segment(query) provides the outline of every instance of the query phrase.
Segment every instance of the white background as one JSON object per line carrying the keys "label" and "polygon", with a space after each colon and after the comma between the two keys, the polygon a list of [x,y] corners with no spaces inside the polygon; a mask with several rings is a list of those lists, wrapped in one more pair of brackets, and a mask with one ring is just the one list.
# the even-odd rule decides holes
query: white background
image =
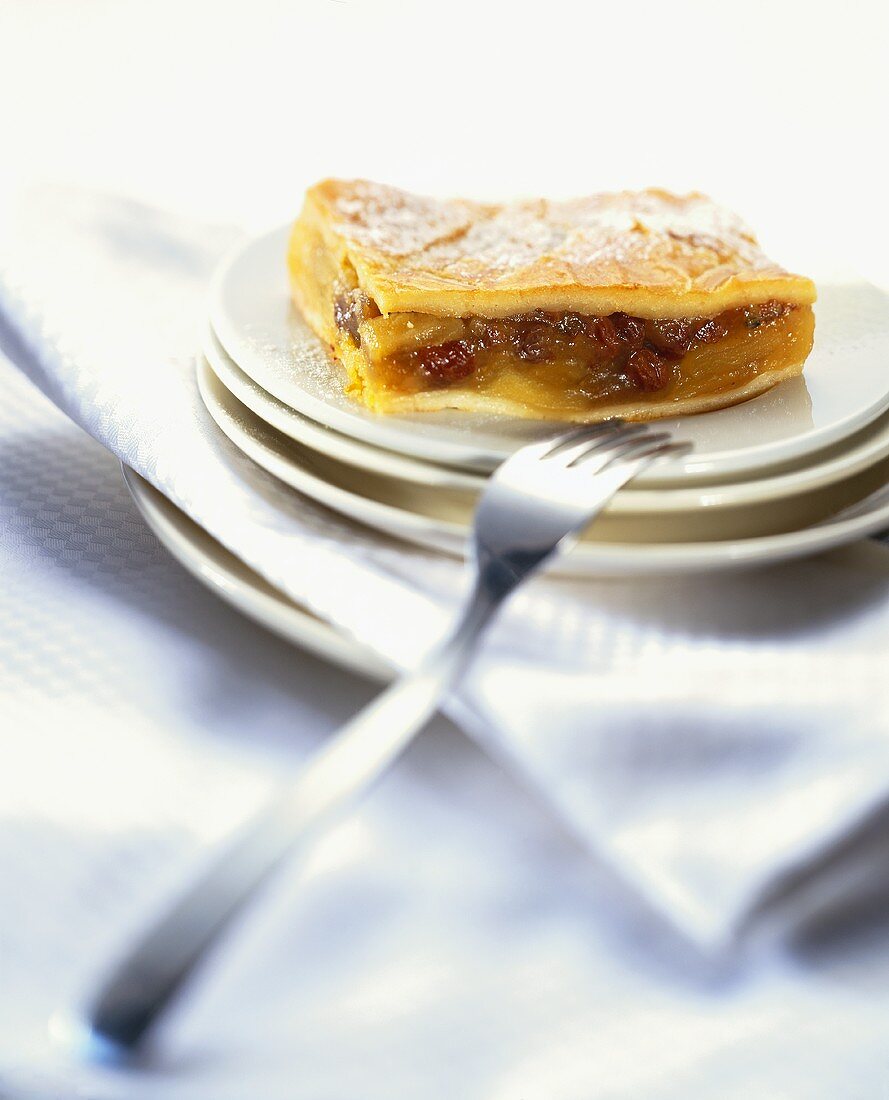
{"label": "white background", "polygon": [[[307,184],[324,175],[362,175],[422,191],[498,198],[516,194],[564,195],[653,184],[708,192],[744,214],[777,260],[805,272],[840,266],[888,282],[885,160],[889,23],[884,6],[848,3],[430,4],[0,0],[0,200],[23,179],[76,183],[129,194],[198,217],[260,228],[292,218]],[[439,725],[414,751],[309,874],[265,910],[191,1019],[191,1034],[205,1043],[189,1072],[139,1081],[140,1095],[276,1098],[522,1100],[794,1098],[879,1098],[889,1085],[885,1044],[886,950],[880,929],[857,929],[849,943],[797,953],[734,982],[706,983],[653,938],[638,912],[613,905],[600,867],[500,772],[448,729]],[[80,860],[111,856],[159,823],[155,786],[164,786],[170,848],[185,847],[182,795],[199,797],[204,822],[227,819],[236,789],[246,802],[268,778],[268,760],[289,763],[293,724],[308,745],[367,697],[368,687],[276,644],[193,585],[148,537],[129,507],[113,460],[46,409],[60,442],[55,452],[23,451],[9,493],[13,513],[25,528],[34,470],[50,485],[90,445],[95,460],[81,493],[98,538],[119,517],[138,554],[102,587],[62,538],[48,567],[22,538],[18,617],[34,647],[13,657],[58,670],[59,694],[13,698],[14,754],[22,846],[38,851],[0,901],[20,922],[33,954],[9,960],[41,1009],[43,990],[28,972],[86,968],[83,954],[105,955],[104,945],[56,919]],[[78,713],[104,759],[100,776],[78,773],[77,753],[48,767],[40,736]],[[124,903],[146,886],[140,865],[125,864],[107,884],[87,877],[83,905]],[[141,688],[121,703],[98,689],[111,657],[140,671]],[[23,1009],[0,984],[0,1017],[7,1042]],[[131,836],[109,828],[115,803],[133,802]],[[71,666],[92,668],[86,689],[64,672],[64,653],[79,650]],[[177,735],[186,725],[206,752],[192,764]],[[410,859],[392,860],[408,821],[416,844]],[[150,689],[162,679],[179,689],[194,711]],[[206,759],[233,775],[206,784]],[[208,686],[220,683],[220,667],[229,689],[221,706]],[[219,636],[231,640],[230,667],[218,657]],[[138,763],[145,791],[127,788]]]}
{"label": "white background", "polygon": [[794,268],[852,267],[874,279],[886,278],[887,6],[875,3],[720,2],[622,3],[403,3],[158,0],[150,2],[4,0],[0,5],[0,101],[3,105],[3,154],[15,174],[88,183],[126,192],[207,218],[233,220],[258,228],[293,217],[305,186],[324,175],[364,176],[422,191],[496,198],[514,194],[572,195],[600,189],[657,185],[706,191],[744,214],[777,259]]}

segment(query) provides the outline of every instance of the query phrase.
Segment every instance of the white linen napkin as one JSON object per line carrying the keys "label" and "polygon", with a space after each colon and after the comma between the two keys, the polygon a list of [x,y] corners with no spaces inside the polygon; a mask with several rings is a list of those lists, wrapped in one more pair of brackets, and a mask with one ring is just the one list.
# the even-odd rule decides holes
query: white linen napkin
{"label": "white linen napkin", "polygon": [[[824,557],[751,573],[651,581],[535,581],[506,608],[450,711],[496,757],[513,767],[638,895],[708,952],[732,946],[756,916],[811,910],[869,880],[886,861],[878,819],[889,789],[889,553],[864,543]],[[6,319],[6,352],[59,407],[272,583],[403,666],[445,626],[464,583],[459,563],[399,544],[344,520],[287,489],[237,454],[204,412],[194,383],[194,363],[209,274],[236,233],[185,222],[125,200],[66,190],[30,192],[5,225],[0,262],[0,308]],[[864,827],[874,825],[871,845],[852,844]],[[829,857],[842,854],[828,874],[812,873]]]}
{"label": "white linen napkin", "polygon": [[75,1010],[150,913],[194,875],[215,842],[377,688],[292,648],[243,617],[186,573],[147,529],[128,495],[114,457],[74,425],[0,358],[0,930],[0,1095],[5,1100],[455,1100],[709,1100],[870,1098],[885,1075],[886,940],[874,913],[799,937],[726,977],[646,913],[537,800],[438,718],[400,763],[340,826],[286,867],[186,994],[147,1062],[133,1069],[87,1061],[53,1038],[46,1021]]}

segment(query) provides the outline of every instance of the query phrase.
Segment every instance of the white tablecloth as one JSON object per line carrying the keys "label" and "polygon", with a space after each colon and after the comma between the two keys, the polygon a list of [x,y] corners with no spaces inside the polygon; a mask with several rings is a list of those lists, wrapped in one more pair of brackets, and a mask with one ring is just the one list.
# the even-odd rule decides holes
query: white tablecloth
{"label": "white tablecloth", "polygon": [[464,1097],[491,1100],[687,1099],[876,1097],[885,1075],[885,1002],[889,979],[884,912],[876,907],[732,968],[715,971],[640,909],[544,809],[451,726],[439,720],[352,818],[282,877],[182,1007],[159,1064],[144,1072],[87,1071],[47,1044],[46,1021],[55,1008],[73,1005],[134,926],[186,877],[209,843],[249,809],[284,769],[292,767],[374,689],[287,646],[227,608],[176,565],[141,523],[111,456],[58,413],[9,367],[2,367],[2,513],[0,605],[0,883],[0,1095],[7,1098],[118,1097],[289,1100]]}
{"label": "white tablecloth", "polygon": [[[0,1097],[390,1100],[509,1100],[874,1098],[887,1090],[884,1010],[888,981],[881,845],[843,873],[872,887],[868,904],[753,957],[718,966],[645,911],[636,892],[575,839],[553,814],[444,721],[437,723],[348,823],[281,879],[183,1009],[158,1066],[134,1075],[84,1071],[46,1045],[45,1017],[76,1000],[106,959],[266,788],[369,696],[371,688],[288,648],[224,607],[174,564],[145,530],[121,484],[116,461],[4,366],[0,383]],[[318,3],[91,0],[69,5],[37,0],[0,7],[0,96],[4,105],[0,208],[12,175],[66,180],[141,197],[190,217],[262,228],[293,215],[302,188],[324,174],[362,174],[426,191],[500,197],[512,192],[567,195],[616,186],[700,187],[736,207],[761,231],[767,250],[805,271],[829,254],[876,281],[888,282],[880,217],[886,182],[879,132],[886,114],[885,11],[865,3],[842,12],[789,2],[760,11],[683,3],[610,8],[596,5],[503,6]],[[765,655],[777,636],[807,652],[792,681],[809,689],[814,722],[793,738],[764,701],[751,756],[750,725],[729,715],[719,735],[743,792],[751,764],[773,766],[777,792],[793,792],[785,770],[812,735],[822,775],[830,774],[835,743],[850,749],[847,714],[824,709],[823,694],[874,660],[874,611],[886,569],[877,549],[858,548],[831,564],[789,617],[776,579],[771,618],[738,604],[745,637]],[[618,777],[648,758],[652,763],[635,806],[656,813],[665,755],[651,752],[651,727],[624,724],[617,748],[594,759]],[[670,806],[686,798],[689,769],[714,742],[709,729],[678,718],[671,728]],[[605,601],[626,618],[606,703],[612,713],[640,694],[631,659],[642,606]],[[752,827],[720,838],[754,867],[773,823],[780,833],[796,820],[764,796]],[[857,654],[840,661],[831,632],[807,636],[805,614],[825,627],[839,598]],[[880,750],[882,712],[873,726],[851,757]],[[716,626],[703,601],[696,609],[699,640]],[[678,661],[664,670],[687,699],[686,672]],[[846,877],[832,877],[838,896],[851,896]],[[529,710],[526,736],[540,727],[540,715]],[[721,896],[735,912],[731,874]],[[634,850],[651,850],[641,831]]]}

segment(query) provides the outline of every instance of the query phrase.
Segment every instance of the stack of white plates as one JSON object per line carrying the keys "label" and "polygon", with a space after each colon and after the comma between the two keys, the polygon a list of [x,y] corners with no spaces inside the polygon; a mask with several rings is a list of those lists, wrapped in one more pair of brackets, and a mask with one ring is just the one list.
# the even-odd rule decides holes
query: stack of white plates
{"label": "stack of white plates", "polygon": [[[692,454],[649,469],[616,496],[574,553],[560,563],[564,572],[587,575],[681,572],[769,562],[824,550],[889,526],[889,501],[880,493],[889,479],[889,299],[875,287],[848,284],[820,286],[815,347],[804,375],[752,401],[722,411],[660,423],[678,438],[694,442]],[[285,267],[286,229],[253,240],[226,261],[215,278],[198,375],[201,394],[216,423],[240,450],[284,483],[339,512],[409,542],[455,555],[463,552],[475,501],[488,473],[519,444],[556,430],[554,423],[482,417],[457,412],[407,416],[382,416],[368,411],[343,394],[343,372],[290,304]]]}
{"label": "stack of white plates", "polygon": [[[558,563],[563,572],[587,576],[676,573],[762,564],[818,552],[887,529],[889,519],[889,297],[868,284],[820,285],[815,346],[804,375],[760,397],[726,410],[659,423],[695,447],[690,454],[649,469],[616,496],[573,553]],[[343,394],[343,371],[290,304],[285,267],[286,229],[250,241],[221,266],[213,285],[198,374],[199,388],[211,416],[237,448],[281,481],[342,514],[401,539],[456,556],[464,552],[474,504],[489,472],[519,444],[558,430],[554,423],[476,416],[455,412],[408,416],[372,414]]]}

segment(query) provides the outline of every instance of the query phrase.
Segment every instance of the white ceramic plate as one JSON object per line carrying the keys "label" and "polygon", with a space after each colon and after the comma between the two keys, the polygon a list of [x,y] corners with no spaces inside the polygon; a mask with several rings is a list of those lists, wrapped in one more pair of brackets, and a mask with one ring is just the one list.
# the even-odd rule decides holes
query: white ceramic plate
{"label": "white ceramic plate", "polygon": [[264,421],[285,435],[320,453],[357,467],[429,487],[480,491],[486,476],[436,464],[380,448],[342,434],[301,414],[275,398],[241,370],[226,352],[208,325],[203,342],[204,355],[216,375],[239,400]]}
{"label": "white ceramic plate", "polygon": [[[618,492],[609,506],[609,514],[662,514],[668,512],[689,512],[701,508],[726,508],[777,500],[827,486],[858,473],[889,455],[889,412],[847,440],[826,448],[802,462],[788,463],[772,469],[782,472],[752,479],[705,484],[687,488],[675,488],[676,482],[654,488],[636,489],[633,484]],[[286,436],[330,458],[363,469],[431,488],[457,489],[477,493],[483,489],[486,474],[463,472],[389,452],[350,438],[314,422],[284,405],[242,372],[219,344],[212,331],[206,333],[204,347],[205,357],[222,384],[259,418]]]}
{"label": "white ceramic plate", "polygon": [[[223,263],[213,280],[209,319],[224,348],[242,370],[282,403],[344,434],[385,449],[460,468],[489,471],[520,444],[554,431],[553,423],[445,412],[410,416],[378,416],[365,409],[344,395],[342,370],[289,303],[285,259],[288,231],[285,227],[244,244]],[[866,425],[889,407],[889,297],[868,284],[820,285],[815,347],[808,361],[804,379],[794,379],[749,402],[717,412],[661,422],[678,437],[694,442],[694,452],[641,474],[639,482],[660,483],[666,479],[746,473],[810,454],[843,438]]]}
{"label": "white ceramic plate", "polygon": [[380,680],[392,679],[392,671],[374,652],[290,600],[232,554],[149,483],[127,466],[122,465],[124,480],[143,518],[164,545],[184,567],[215,593],[247,615],[291,642],[349,670]]}
{"label": "white ceramic plate", "polygon": [[[557,560],[554,570],[567,575],[594,576],[681,573],[759,565],[820,552],[889,526],[889,502],[847,521],[799,529],[859,500],[867,491],[885,483],[887,463],[849,482],[784,502],[723,511],[717,526],[723,537],[718,541],[678,541],[706,535],[710,509],[666,517],[599,516],[589,535],[571,553]],[[463,554],[472,508],[472,494],[429,490],[345,465],[308,451],[262,422],[225,389],[205,362],[197,373],[202,396],[213,418],[238,449],[285,483],[350,518],[415,544],[457,555]],[[748,537],[737,537],[758,527],[773,531],[777,522],[780,533]]]}

